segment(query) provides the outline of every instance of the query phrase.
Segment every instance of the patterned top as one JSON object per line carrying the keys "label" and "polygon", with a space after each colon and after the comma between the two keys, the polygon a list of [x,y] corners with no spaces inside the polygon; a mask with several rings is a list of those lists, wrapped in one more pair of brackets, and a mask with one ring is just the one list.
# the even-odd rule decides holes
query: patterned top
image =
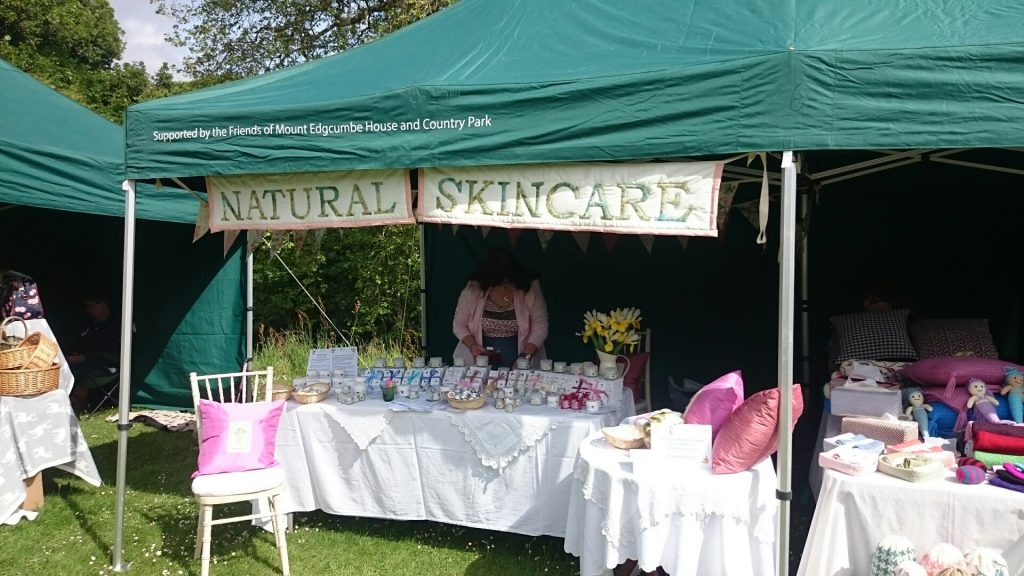
{"label": "patterned top", "polygon": [[481,327],[484,336],[493,337],[503,337],[518,336],[518,325],[514,305],[500,306],[487,299],[485,303],[482,319]]}

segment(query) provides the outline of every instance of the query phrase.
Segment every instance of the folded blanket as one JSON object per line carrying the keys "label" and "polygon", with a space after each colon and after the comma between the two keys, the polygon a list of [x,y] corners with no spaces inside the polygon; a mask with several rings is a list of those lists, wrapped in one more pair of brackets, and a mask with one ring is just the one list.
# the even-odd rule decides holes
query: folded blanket
{"label": "folded blanket", "polygon": [[1018,436],[1011,436],[985,430],[974,430],[974,449],[988,452],[1015,455],[1024,455],[1024,437]]}
{"label": "folded blanket", "polygon": [[1024,492],[1024,485],[1016,484],[1004,480],[998,476],[993,476],[989,478],[989,483],[993,485],[1012,490],[1020,492]]}
{"label": "folded blanket", "polygon": [[1000,467],[1005,462],[1010,462],[1020,464],[1024,464],[1024,456],[1019,455],[1015,455],[995,453],[978,450],[974,450],[973,457],[978,460],[984,463],[989,467],[993,468]]}
{"label": "folded blanket", "polygon": [[1024,438],[1024,426],[1001,422],[973,421],[972,428],[975,435],[980,431],[984,431],[991,432],[1006,436],[1011,436],[1020,438]]}

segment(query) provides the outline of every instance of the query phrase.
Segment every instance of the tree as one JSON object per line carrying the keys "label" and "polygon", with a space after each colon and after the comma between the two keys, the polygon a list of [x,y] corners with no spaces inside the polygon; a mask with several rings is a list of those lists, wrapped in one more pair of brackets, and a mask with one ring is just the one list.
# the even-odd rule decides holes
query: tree
{"label": "tree", "polygon": [[157,7],[157,12],[170,17],[176,22],[170,41],[175,46],[188,48],[189,54],[184,60],[184,73],[194,78],[210,75],[248,77],[340,52],[389,33],[452,4],[455,0],[151,0]]}

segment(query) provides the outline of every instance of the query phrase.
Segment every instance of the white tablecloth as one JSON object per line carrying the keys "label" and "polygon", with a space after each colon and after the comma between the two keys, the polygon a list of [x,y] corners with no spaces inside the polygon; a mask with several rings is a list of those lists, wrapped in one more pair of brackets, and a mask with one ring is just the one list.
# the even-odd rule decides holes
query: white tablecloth
{"label": "white tablecloth", "polygon": [[[579,444],[590,434],[633,414],[632,396],[626,394],[621,409],[601,414],[580,413],[544,406],[524,406],[509,414],[489,406],[470,412],[449,411],[445,403],[405,402],[416,410],[402,411],[402,403],[372,399],[353,405],[344,405],[331,398],[320,403],[301,405],[289,400],[278,431],[276,453],[287,474],[287,489],[278,508],[284,513],[319,510],[341,515],[407,520],[425,520],[532,535],[565,535],[573,466]],[[511,436],[511,442],[502,442],[502,435]]]}
{"label": "white tablecloth", "polygon": [[945,478],[921,483],[910,483],[879,472],[860,476],[852,476],[826,469],[823,473],[823,484],[798,571],[800,576],[849,576],[865,574],[875,548],[882,538],[895,534],[910,538],[920,554],[936,543],[950,543],[967,552],[979,547],[991,547],[1001,551],[1009,564],[1012,574],[1024,575],[1024,494],[990,485],[965,485],[957,482],[951,470]]}
{"label": "white tablecloth", "polygon": [[770,575],[775,573],[776,476],[771,460],[766,459],[751,470],[739,474],[713,475],[708,471],[694,470],[651,478],[635,476],[629,452],[609,446],[601,433],[588,438],[580,447],[571,495],[565,545],[565,551],[580,557],[580,576],[596,576],[610,573],[611,569],[628,559],[637,559],[642,570],[653,572],[660,565],[672,576],[707,575]]}
{"label": "white tablecloth", "polygon": [[0,397],[0,523],[17,521],[19,508],[26,496],[23,480],[46,468],[56,467],[77,475],[97,487],[100,483],[100,478],[91,454],[65,392],[59,389],[32,398]]}

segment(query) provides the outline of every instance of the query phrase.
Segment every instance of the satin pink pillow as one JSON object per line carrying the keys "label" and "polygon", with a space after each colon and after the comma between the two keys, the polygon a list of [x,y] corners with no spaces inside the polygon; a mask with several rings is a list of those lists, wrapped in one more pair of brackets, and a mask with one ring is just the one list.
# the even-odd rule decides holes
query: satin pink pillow
{"label": "satin pink pillow", "polygon": [[260,469],[278,465],[275,458],[276,436],[285,401],[238,403],[221,403],[200,399],[201,435],[197,470],[193,476]]}
{"label": "satin pink pillow", "polygon": [[[780,394],[778,387],[755,393],[736,409],[723,425],[713,445],[712,453],[712,469],[715,474],[737,473],[747,470],[777,451],[778,437],[778,417]],[[792,430],[803,411],[803,398],[800,384],[792,384]]]}
{"label": "satin pink pillow", "polygon": [[711,426],[713,442],[721,427],[737,407],[744,402],[744,391],[741,371],[735,371],[724,375],[704,386],[695,394],[684,411],[683,419],[686,424],[702,424]]}

